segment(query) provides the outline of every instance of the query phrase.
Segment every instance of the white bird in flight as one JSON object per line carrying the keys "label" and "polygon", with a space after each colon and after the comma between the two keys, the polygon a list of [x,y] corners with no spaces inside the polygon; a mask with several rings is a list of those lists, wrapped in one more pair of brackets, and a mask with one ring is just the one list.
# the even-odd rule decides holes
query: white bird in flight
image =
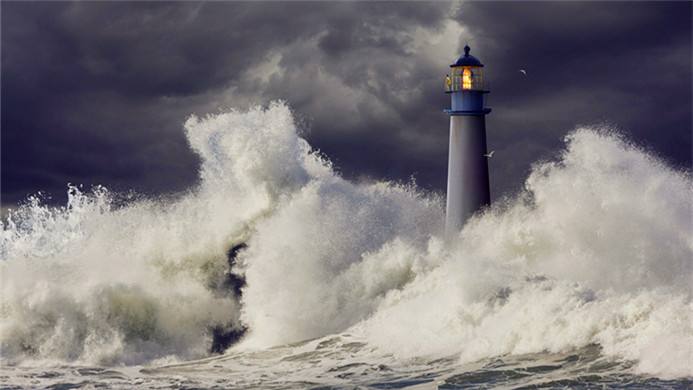
{"label": "white bird in flight", "polygon": [[522,69],[519,69],[519,72],[523,74],[525,76],[527,76],[527,74],[526,70]]}
{"label": "white bird in flight", "polygon": [[495,150],[493,150],[488,153],[484,154],[484,157],[491,158],[492,158],[494,153],[495,153]]}

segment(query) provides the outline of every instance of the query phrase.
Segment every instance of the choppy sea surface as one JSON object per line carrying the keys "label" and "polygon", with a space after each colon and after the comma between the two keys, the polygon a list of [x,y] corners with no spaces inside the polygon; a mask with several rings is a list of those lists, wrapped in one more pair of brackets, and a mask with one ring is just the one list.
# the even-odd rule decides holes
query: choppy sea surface
{"label": "choppy sea surface", "polygon": [[125,388],[134,387],[158,389],[217,389],[238,388],[291,389],[295,388],[318,389],[350,389],[354,388],[387,389],[469,389],[478,388],[523,389],[549,388],[562,389],[618,388],[639,389],[685,389],[693,386],[693,381],[684,378],[666,380],[631,373],[632,362],[621,362],[601,356],[599,347],[595,345],[567,353],[557,354],[541,353],[491,358],[460,365],[456,356],[399,360],[388,354],[381,354],[347,334],[259,351],[234,352],[201,360],[161,366],[99,367],[59,365],[48,368],[26,367],[4,368],[1,376],[3,388],[49,388],[60,389],[83,388]]}
{"label": "choppy sea surface", "polygon": [[[614,130],[601,127],[577,127],[565,140],[565,147],[550,160],[536,162],[523,187],[472,218],[456,238],[446,242],[442,237],[443,203],[441,196],[421,190],[416,184],[346,180],[338,174],[328,159],[303,140],[288,106],[277,102],[268,107],[190,118],[185,125],[190,146],[201,158],[200,184],[184,193],[158,198],[113,193],[102,187],[68,186],[68,203],[63,207],[48,206],[40,193],[30,197],[3,218],[0,244],[0,388],[442,388],[644,388],[690,388],[693,375],[693,184],[690,171],[670,166]],[[509,163],[500,152],[490,165]]]}

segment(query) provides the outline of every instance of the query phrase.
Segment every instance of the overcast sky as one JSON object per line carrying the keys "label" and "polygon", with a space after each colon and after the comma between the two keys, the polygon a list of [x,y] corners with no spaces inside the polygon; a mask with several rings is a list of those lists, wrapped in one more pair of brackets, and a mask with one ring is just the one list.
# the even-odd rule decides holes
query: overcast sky
{"label": "overcast sky", "polygon": [[180,191],[196,184],[199,162],[185,141],[182,125],[187,116],[284,99],[295,109],[310,143],[331,158],[346,177],[407,180],[413,175],[423,188],[444,191],[447,162],[448,118],[442,111],[449,103],[442,89],[444,76],[467,42],[484,64],[491,91],[488,103],[494,110],[487,118],[489,149],[497,151],[490,163],[493,198],[519,190],[532,162],[551,157],[561,147],[564,134],[581,124],[610,123],[678,168],[691,167],[691,72],[691,3],[541,2],[306,3],[64,2],[2,2],[1,83],[2,206],[6,207],[41,189],[51,194],[54,202],[64,202],[67,183],[102,184],[119,191],[131,190],[153,195]]}

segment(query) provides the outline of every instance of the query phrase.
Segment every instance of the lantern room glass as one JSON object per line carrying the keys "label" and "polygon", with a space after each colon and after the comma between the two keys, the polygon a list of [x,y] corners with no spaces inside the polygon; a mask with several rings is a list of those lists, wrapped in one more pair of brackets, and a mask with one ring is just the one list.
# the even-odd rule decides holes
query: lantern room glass
{"label": "lantern room glass", "polygon": [[448,86],[446,82],[446,91],[451,92],[466,90],[475,90],[480,91],[484,90],[483,71],[481,67],[473,66],[459,66],[451,68],[452,73],[450,76],[450,82]]}

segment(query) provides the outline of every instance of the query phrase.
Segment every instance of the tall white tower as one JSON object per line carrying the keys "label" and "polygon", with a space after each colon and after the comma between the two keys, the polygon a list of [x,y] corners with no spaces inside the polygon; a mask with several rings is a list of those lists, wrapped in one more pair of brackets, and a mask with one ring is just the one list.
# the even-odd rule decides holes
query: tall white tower
{"label": "tall white tower", "polygon": [[490,204],[490,196],[485,122],[485,116],[492,110],[485,107],[485,94],[489,92],[485,89],[482,70],[483,64],[476,58],[470,55],[470,46],[464,46],[465,54],[450,66],[451,74],[446,77],[446,91],[451,97],[451,108],[445,110],[450,116],[450,129],[446,215],[446,235],[451,238],[460,231],[467,219],[480,209]]}

